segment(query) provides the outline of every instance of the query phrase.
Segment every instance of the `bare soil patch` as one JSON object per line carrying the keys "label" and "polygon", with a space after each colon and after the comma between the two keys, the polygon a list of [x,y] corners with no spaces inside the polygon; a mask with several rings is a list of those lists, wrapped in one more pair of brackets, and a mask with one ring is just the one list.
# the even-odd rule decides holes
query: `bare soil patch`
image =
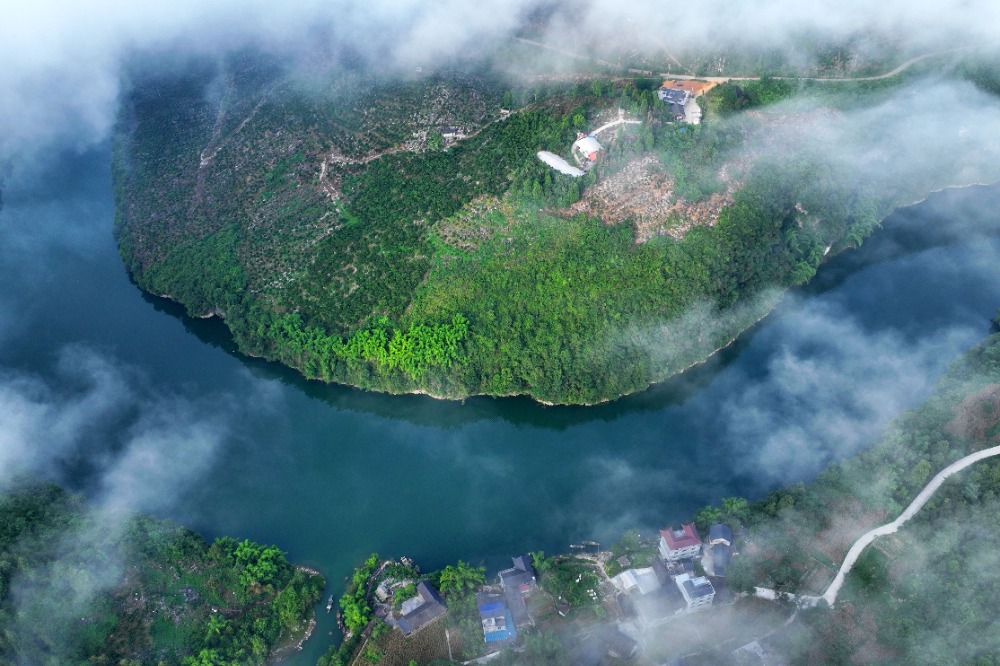
{"label": "bare soil patch", "polygon": [[662,87],[667,87],[679,90],[684,90],[688,92],[693,96],[700,96],[720,83],[720,81],[705,81],[668,79],[663,82]]}
{"label": "bare soil patch", "polygon": [[693,202],[676,197],[674,192],[675,181],[654,155],[647,155],[631,161],[622,169],[585,191],[581,199],[566,210],[571,214],[582,214],[599,217],[608,225],[631,221],[635,243],[641,244],[657,236],[668,235],[679,240],[694,226],[713,226],[724,207],[732,203],[732,194],[728,191],[712,195],[701,201]]}
{"label": "bare soil patch", "polygon": [[947,426],[947,430],[958,436],[966,439],[982,441],[995,441],[1000,440],[1000,384],[991,384],[964,399],[955,410],[955,416]]}

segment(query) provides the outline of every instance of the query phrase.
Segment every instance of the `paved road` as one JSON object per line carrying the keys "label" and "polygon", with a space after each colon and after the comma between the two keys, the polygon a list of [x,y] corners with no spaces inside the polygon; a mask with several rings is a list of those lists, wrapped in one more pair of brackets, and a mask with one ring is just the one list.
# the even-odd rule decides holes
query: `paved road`
{"label": "paved road", "polygon": [[[789,80],[805,80],[825,82],[870,81],[880,80],[894,77],[918,62],[935,56],[994,45],[995,43],[962,46],[923,54],[910,59],[891,70],[878,75],[862,77],[771,77],[776,79]],[[686,74],[668,73],[658,73],[648,70],[642,70],[631,68],[626,71],[630,73],[680,80],[695,80],[722,83],[730,81],[741,81],[760,80],[761,77],[747,76],[701,76]],[[571,52],[564,49],[526,38],[514,37],[518,41],[556,52],[571,58],[590,61],[613,69],[619,66],[605,60]]]}
{"label": "paved road", "polygon": [[873,529],[861,536],[849,550],[834,580],[821,597],[801,597],[805,601],[809,601],[812,605],[820,599],[825,600],[829,605],[833,605],[846,577],[866,547],[880,536],[894,533],[926,504],[947,478],[984,459],[994,456],[1000,455],[1000,446],[995,446],[966,456],[945,468],[932,479],[902,513],[894,521]]}

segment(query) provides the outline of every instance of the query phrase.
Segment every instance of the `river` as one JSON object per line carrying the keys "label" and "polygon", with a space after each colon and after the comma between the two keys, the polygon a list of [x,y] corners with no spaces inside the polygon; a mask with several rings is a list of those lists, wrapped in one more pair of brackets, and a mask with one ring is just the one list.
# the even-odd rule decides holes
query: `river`
{"label": "river", "polygon": [[[460,558],[495,569],[523,550],[567,551],[569,543],[589,538],[607,542],[632,525],[648,531],[688,518],[700,507],[734,494],[756,498],[785,483],[811,479],[825,463],[868,444],[894,413],[925,398],[935,378],[961,351],[986,335],[1000,301],[999,187],[977,187],[940,193],[891,217],[862,250],[842,254],[824,265],[814,282],[786,298],[774,313],[704,365],[640,394],[596,407],[545,407],[526,399],[473,398],[457,404],[419,396],[388,396],[304,381],[288,369],[234,354],[232,341],[219,321],[186,319],[174,304],[144,295],[128,280],[112,239],[113,205],[107,144],[80,154],[66,153],[31,177],[12,177],[5,191],[0,223],[0,379],[30,377],[72,395],[57,359],[86,349],[120,368],[145,394],[169,397],[215,411],[223,432],[212,454],[180,461],[175,483],[153,512],[193,527],[210,538],[225,534],[278,544],[293,561],[321,569],[338,595],[343,577],[369,552],[411,556],[428,569]],[[55,463],[35,466],[75,489],[94,493],[105,465],[128,434],[113,419]],[[333,619],[322,612],[316,636],[290,664],[311,664],[325,650]]]}

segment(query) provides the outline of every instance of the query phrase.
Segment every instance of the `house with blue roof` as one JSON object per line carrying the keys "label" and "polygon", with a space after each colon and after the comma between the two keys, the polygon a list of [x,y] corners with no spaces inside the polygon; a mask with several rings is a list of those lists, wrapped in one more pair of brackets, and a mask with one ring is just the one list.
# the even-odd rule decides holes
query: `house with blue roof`
{"label": "house with blue roof", "polygon": [[507,605],[503,595],[486,592],[481,592],[476,595],[476,601],[484,635],[484,640],[489,646],[499,648],[514,642],[517,637],[517,630],[510,610]]}

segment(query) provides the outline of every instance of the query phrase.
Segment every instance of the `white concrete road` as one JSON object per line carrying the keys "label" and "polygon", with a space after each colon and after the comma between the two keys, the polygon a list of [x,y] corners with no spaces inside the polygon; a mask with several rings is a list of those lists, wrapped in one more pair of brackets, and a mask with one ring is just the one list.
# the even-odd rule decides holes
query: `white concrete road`
{"label": "white concrete road", "polygon": [[968,455],[953,463],[941,471],[927,484],[910,504],[894,521],[875,528],[864,534],[856,541],[848,552],[836,576],[822,596],[818,597],[800,597],[804,601],[808,601],[812,606],[821,598],[830,605],[834,604],[846,577],[866,547],[880,536],[894,533],[920,510],[949,477],[986,458],[1000,455],[1000,446],[995,446]]}

